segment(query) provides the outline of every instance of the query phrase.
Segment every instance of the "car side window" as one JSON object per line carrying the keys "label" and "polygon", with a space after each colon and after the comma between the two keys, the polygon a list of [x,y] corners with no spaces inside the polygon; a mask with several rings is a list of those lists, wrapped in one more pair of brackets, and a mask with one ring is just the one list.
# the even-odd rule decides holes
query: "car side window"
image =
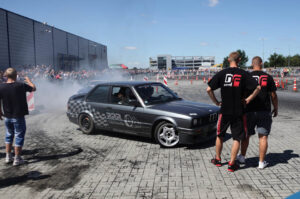
{"label": "car side window", "polygon": [[130,101],[132,100],[136,100],[136,98],[135,96],[129,87],[126,87],[116,86],[112,88],[111,101],[111,103],[115,104],[124,105],[130,105]]}
{"label": "car side window", "polygon": [[86,101],[90,102],[107,103],[108,101],[109,86],[98,86],[97,88],[92,91],[92,93],[90,93],[86,100]]}

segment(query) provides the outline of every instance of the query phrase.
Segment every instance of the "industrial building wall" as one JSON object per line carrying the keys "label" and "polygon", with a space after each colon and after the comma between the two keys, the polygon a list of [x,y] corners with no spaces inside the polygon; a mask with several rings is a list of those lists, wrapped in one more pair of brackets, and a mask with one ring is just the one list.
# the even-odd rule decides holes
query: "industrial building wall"
{"label": "industrial building wall", "polygon": [[27,18],[0,8],[0,69],[3,70],[9,67],[22,67],[28,65],[49,65],[53,66],[57,69],[70,70],[81,68],[86,68],[90,67],[94,69],[108,68],[107,63],[106,46],[97,43],[80,37],[78,36],[50,26],[46,24]]}
{"label": "industrial building wall", "polygon": [[10,48],[11,66],[15,67],[27,65],[34,65],[35,63],[34,43],[33,26],[33,21],[15,14],[8,12],[8,21],[9,43]]}
{"label": "industrial building wall", "polygon": [[46,65],[50,65],[52,66],[54,65],[53,60],[53,47],[52,32],[52,28],[49,26],[38,22],[34,22],[35,36],[35,43],[36,51],[35,49],[36,57],[36,64],[38,65],[42,65],[42,64]]}
{"label": "industrial building wall", "polygon": [[9,64],[8,43],[7,32],[6,14],[6,12],[0,9],[0,70],[4,70]]}
{"label": "industrial building wall", "polygon": [[79,67],[83,68],[88,67],[88,49],[89,41],[80,37],[79,38]]}
{"label": "industrial building wall", "polygon": [[61,67],[64,65],[64,59],[67,54],[67,33],[58,29],[54,28],[53,29],[54,47],[54,59],[55,63],[54,64],[58,70],[58,68],[65,69]]}

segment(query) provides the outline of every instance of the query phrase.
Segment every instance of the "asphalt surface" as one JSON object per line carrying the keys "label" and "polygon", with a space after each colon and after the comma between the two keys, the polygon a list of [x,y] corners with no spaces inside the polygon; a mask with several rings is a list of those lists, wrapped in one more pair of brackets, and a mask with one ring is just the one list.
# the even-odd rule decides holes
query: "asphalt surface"
{"label": "asphalt surface", "polygon": [[[69,122],[65,114],[66,104],[63,103],[66,99],[57,99],[57,94],[65,97],[75,90],[75,88],[62,93],[55,85],[54,97],[48,89],[50,99],[45,105],[36,107],[40,110],[27,117],[27,131],[24,149],[24,157],[29,163],[18,167],[5,164],[4,134],[5,130],[3,122],[0,123],[0,130],[3,140],[0,144],[0,198],[123,198],[278,198],[284,198],[300,190],[300,144],[300,93],[295,93],[288,91],[278,91],[279,103],[279,116],[273,120],[273,126],[269,141],[269,147],[267,159],[271,164],[265,169],[260,171],[256,168],[258,160],[258,140],[256,136],[251,139],[245,166],[233,173],[228,173],[226,163],[229,159],[231,143],[230,134],[225,139],[222,155],[224,166],[218,168],[208,162],[215,154],[214,142],[210,142],[200,145],[182,146],[172,149],[163,149],[149,139],[110,132],[97,131],[95,135],[83,135],[77,126]],[[201,81],[179,81],[179,85],[175,86],[173,81],[169,81],[169,86],[182,97],[189,100],[211,103],[205,91],[206,85]],[[37,93],[37,104],[42,97]],[[46,110],[47,104],[52,104]]]}

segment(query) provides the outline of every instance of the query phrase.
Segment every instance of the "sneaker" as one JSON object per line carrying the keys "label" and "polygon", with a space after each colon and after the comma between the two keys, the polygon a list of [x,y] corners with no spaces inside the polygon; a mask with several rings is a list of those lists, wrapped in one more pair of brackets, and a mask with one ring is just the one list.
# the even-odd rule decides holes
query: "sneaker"
{"label": "sneaker", "polygon": [[261,162],[259,162],[258,168],[260,169],[264,169],[266,166],[267,168],[267,166],[269,163],[265,161]]}
{"label": "sneaker", "polygon": [[217,167],[221,167],[222,166],[221,162],[222,161],[215,158],[213,159],[211,159],[211,163],[217,166]]}
{"label": "sneaker", "polygon": [[237,156],[238,163],[239,162],[241,164],[245,164],[245,156],[244,156],[240,154]]}
{"label": "sneaker", "polygon": [[230,172],[232,172],[236,171],[239,167],[239,165],[237,163],[233,164],[230,163],[232,162],[228,162],[228,171]]}
{"label": "sneaker", "polygon": [[20,156],[19,158],[15,158],[13,164],[13,166],[18,166],[26,163],[26,161],[24,161]]}
{"label": "sneaker", "polygon": [[12,155],[6,155],[5,162],[7,164],[12,163],[14,159],[13,159]]}

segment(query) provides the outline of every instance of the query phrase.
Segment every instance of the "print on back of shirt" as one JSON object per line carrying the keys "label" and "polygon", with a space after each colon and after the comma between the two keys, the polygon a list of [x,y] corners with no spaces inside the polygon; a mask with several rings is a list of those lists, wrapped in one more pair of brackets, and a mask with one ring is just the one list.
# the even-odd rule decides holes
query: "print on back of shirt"
{"label": "print on back of shirt", "polygon": [[224,85],[224,87],[239,87],[241,79],[241,75],[236,74],[234,75],[230,74],[226,74]]}

